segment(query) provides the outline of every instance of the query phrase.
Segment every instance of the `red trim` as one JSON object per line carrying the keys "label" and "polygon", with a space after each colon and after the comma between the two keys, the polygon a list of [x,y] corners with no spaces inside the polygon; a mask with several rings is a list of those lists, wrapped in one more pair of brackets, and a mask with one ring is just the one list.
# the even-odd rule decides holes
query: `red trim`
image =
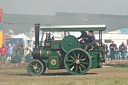
{"label": "red trim", "polygon": [[81,36],[82,40],[83,41],[85,42],[84,38],[82,37]]}

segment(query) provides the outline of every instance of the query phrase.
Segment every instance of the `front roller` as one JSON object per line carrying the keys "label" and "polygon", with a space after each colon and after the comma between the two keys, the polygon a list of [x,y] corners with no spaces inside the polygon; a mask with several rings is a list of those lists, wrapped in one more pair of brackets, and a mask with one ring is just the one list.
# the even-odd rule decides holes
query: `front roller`
{"label": "front roller", "polygon": [[84,50],[79,48],[76,48],[72,50],[67,53],[65,57],[64,63],[65,67],[69,73],[76,75],[78,75],[85,74],[91,67],[91,58],[89,54]]}
{"label": "front roller", "polygon": [[28,65],[27,70],[29,74],[29,75],[34,76],[40,75],[44,73],[46,69],[46,66],[44,62],[42,61],[38,61],[40,60],[33,59],[33,61],[32,59]]}

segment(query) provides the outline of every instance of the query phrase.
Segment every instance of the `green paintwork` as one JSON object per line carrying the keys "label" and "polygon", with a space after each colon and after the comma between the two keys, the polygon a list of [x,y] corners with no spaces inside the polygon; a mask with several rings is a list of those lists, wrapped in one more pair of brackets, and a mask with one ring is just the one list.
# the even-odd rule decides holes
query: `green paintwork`
{"label": "green paintwork", "polygon": [[45,67],[41,61],[37,60],[31,60],[29,64],[28,65],[27,70],[29,74],[29,75],[36,76],[36,75],[40,75],[45,71]]}
{"label": "green paintwork", "polygon": [[61,49],[61,41],[52,41],[51,44],[51,48],[54,49]]}
{"label": "green paintwork", "polygon": [[91,68],[96,68],[100,66],[100,52],[89,52],[89,54],[91,57],[92,63]]}
{"label": "green paintwork", "polygon": [[103,48],[102,46],[98,48],[100,49],[98,50],[101,50],[102,52]]}
{"label": "green paintwork", "polygon": [[41,52],[41,56],[40,54],[41,59],[48,59],[49,56],[54,55],[58,55],[58,52],[56,51],[50,51],[44,50],[42,47]]}
{"label": "green paintwork", "polygon": [[42,26],[41,29],[43,31],[90,31],[88,30],[99,31],[99,30],[103,31],[107,28],[106,27],[105,25],[64,25],[66,26],[63,25],[61,26]]}
{"label": "green paintwork", "polygon": [[41,54],[40,55],[41,59],[47,59],[48,57],[47,51],[42,48],[41,50]]}
{"label": "green paintwork", "polygon": [[61,45],[62,49],[66,52],[67,52],[75,48],[78,48],[79,47],[79,43],[77,39],[73,36],[65,36],[67,37],[63,38]]}
{"label": "green paintwork", "polygon": [[48,63],[49,69],[55,69],[59,68],[59,57],[57,56],[50,56],[49,58],[49,62]]}
{"label": "green paintwork", "polygon": [[58,56],[58,51],[48,51],[50,52],[49,55],[50,56]]}
{"label": "green paintwork", "polygon": [[79,48],[76,48],[72,50],[67,53],[65,57],[64,63],[65,67],[69,73],[77,75],[84,74],[90,69],[91,65],[91,58],[88,53],[84,50]]}

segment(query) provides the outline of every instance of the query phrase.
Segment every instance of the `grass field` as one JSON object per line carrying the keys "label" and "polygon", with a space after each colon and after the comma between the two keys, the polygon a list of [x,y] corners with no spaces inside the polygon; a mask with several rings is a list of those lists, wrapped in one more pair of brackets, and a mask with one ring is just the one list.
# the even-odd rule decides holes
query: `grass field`
{"label": "grass field", "polygon": [[83,75],[71,75],[65,70],[47,70],[44,75],[38,76],[28,76],[27,72],[25,68],[15,69],[0,69],[0,85],[128,85],[128,68],[127,66],[125,67],[106,67],[102,68],[94,69],[89,70],[87,74]]}

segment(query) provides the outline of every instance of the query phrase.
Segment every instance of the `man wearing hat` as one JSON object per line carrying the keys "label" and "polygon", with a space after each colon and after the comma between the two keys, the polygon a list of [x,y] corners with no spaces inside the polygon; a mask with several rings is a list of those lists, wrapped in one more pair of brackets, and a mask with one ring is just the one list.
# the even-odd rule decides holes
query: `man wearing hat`
{"label": "man wearing hat", "polygon": [[88,37],[87,32],[83,31],[81,31],[81,36],[76,39],[81,39],[80,44],[81,44],[81,48],[84,48],[85,47],[85,43],[88,43],[88,39],[87,41]]}

